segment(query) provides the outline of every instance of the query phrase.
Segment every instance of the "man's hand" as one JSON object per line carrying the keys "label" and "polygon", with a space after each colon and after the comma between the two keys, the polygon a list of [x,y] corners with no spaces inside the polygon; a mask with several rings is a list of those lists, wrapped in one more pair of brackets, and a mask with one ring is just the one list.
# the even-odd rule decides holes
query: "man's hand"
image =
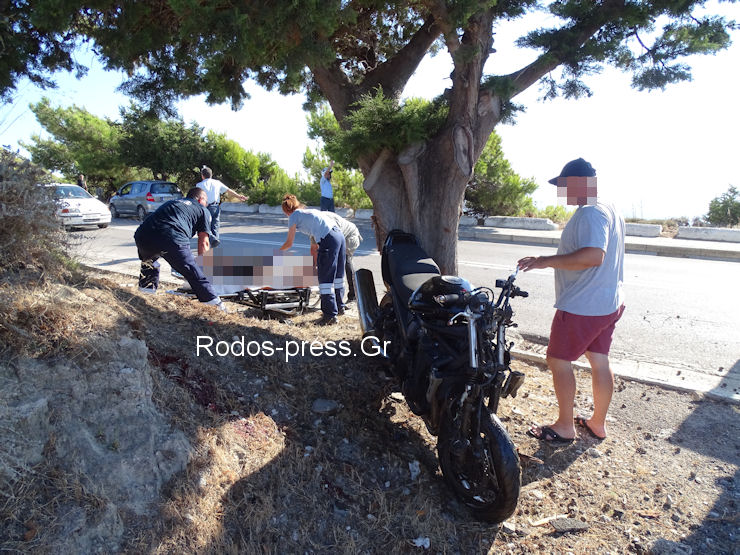
{"label": "man's hand", "polygon": [[518,261],[519,268],[525,272],[534,269],[542,269],[550,267],[557,269],[573,271],[581,271],[602,264],[605,255],[604,251],[599,248],[593,247],[584,247],[571,253],[547,256],[533,257],[524,257]]}
{"label": "man's hand", "polygon": [[206,232],[198,232],[198,255],[201,256],[207,252],[210,248],[210,243],[208,235]]}
{"label": "man's hand", "polygon": [[534,269],[540,269],[548,267],[546,263],[543,259],[547,257],[535,257],[530,256],[522,258],[518,262],[518,267],[523,271],[528,271]]}

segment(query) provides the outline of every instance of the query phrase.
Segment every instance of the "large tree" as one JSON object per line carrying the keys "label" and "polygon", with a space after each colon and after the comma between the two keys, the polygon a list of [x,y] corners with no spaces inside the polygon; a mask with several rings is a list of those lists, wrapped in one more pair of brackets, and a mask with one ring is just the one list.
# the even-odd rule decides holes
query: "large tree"
{"label": "large tree", "polygon": [[[445,272],[456,270],[456,241],[461,202],[475,164],[493,128],[510,112],[512,98],[542,79],[550,95],[578,96],[589,92],[582,78],[608,63],[633,73],[636,88],[659,88],[690,77],[690,69],[681,59],[693,53],[713,53],[729,45],[728,22],[719,17],[697,14],[705,0],[321,0],[272,0],[201,2],[177,0],[140,0],[128,3],[99,1],[92,4],[69,1],[35,0],[33,11],[25,0],[9,0],[2,8],[18,20],[15,25],[58,47],[70,28],[95,41],[96,49],[110,67],[127,70],[133,75],[124,90],[156,107],[165,108],[181,96],[206,93],[209,102],[230,101],[236,109],[247,96],[243,85],[250,77],[265,87],[287,93],[305,91],[311,103],[325,98],[343,130],[351,129],[354,115],[368,102],[385,102],[373,133],[384,135],[398,128],[399,111],[386,108],[397,102],[410,76],[432,48],[444,49],[453,62],[452,83],[434,108],[436,126],[413,126],[405,141],[386,136],[384,141],[366,141],[367,150],[358,153],[356,162],[365,177],[364,187],[373,202],[379,239],[388,229],[401,228],[415,232]],[[529,33],[517,44],[538,50],[531,63],[507,75],[485,75],[484,66],[493,54],[493,31],[533,9],[548,9],[558,23]],[[64,48],[53,50],[64,62]],[[0,87],[9,80],[0,78]]]}

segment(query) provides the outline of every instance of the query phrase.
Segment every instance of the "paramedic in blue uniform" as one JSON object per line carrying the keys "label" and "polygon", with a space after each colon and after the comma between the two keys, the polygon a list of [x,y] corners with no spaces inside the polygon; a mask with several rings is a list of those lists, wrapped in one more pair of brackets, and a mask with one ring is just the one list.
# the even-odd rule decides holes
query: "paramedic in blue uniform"
{"label": "paramedic in blue uniform", "polygon": [[206,208],[208,203],[206,191],[196,187],[188,192],[186,198],[166,202],[146,219],[137,229],[134,235],[139,257],[142,262],[139,280],[139,291],[147,293],[156,293],[159,281],[159,266],[158,258],[163,258],[186,279],[199,300],[204,303],[217,306],[225,312],[225,307],[208,280],[194,259],[190,246],[190,240],[197,232],[198,238],[198,254],[203,255],[210,247],[209,236],[212,237],[210,214]]}
{"label": "paramedic in blue uniform", "polygon": [[307,208],[297,200],[296,195],[288,194],[283,197],[282,210],[288,217],[289,229],[287,239],[279,250],[288,250],[292,245],[295,237],[296,229],[317,240],[318,247],[317,262],[320,298],[323,317],[315,323],[319,325],[329,325],[337,323],[336,316],[344,313],[345,307],[343,301],[344,292],[345,238],[335,222],[320,211]]}

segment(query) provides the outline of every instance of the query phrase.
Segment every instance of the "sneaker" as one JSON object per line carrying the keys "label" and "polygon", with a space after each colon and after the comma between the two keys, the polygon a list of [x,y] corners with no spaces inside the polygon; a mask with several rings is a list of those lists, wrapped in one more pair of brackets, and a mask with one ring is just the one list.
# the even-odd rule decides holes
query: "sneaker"
{"label": "sneaker", "polygon": [[323,317],[313,323],[318,326],[325,326],[334,325],[338,323],[337,318],[332,316],[333,317],[321,316]]}
{"label": "sneaker", "polygon": [[171,275],[175,277],[180,279],[184,279],[184,276],[180,273],[174,269],[171,269]]}
{"label": "sneaker", "polygon": [[346,307],[341,307],[343,308],[339,308],[338,311],[337,315],[340,316],[344,315]]}
{"label": "sneaker", "polygon": [[139,287],[139,292],[147,294],[156,294],[157,290],[156,288],[143,287]]}

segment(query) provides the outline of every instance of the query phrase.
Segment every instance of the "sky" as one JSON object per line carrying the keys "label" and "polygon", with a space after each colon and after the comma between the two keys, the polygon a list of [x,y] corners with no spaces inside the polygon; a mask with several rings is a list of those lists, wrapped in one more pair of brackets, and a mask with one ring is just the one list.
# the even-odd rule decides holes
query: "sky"
{"label": "sky", "polygon": [[[630,76],[610,68],[586,80],[594,96],[575,100],[541,101],[538,84],[513,99],[527,109],[518,115],[514,125],[500,125],[495,129],[501,136],[504,153],[518,174],[535,179],[539,186],[533,197],[539,208],[558,203],[555,187],[547,183],[571,159],[583,157],[596,168],[600,196],[613,201],[626,217],[653,219],[684,216],[691,219],[707,213],[709,202],[733,186],[740,188],[740,156],[737,151],[740,114],[737,91],[740,62],[740,33],[735,32],[732,47],[714,56],[696,56],[689,58],[694,80],[655,91],[640,92],[630,87]],[[307,137],[306,113],[302,111],[303,97],[299,95],[284,97],[249,83],[245,86],[251,95],[239,112],[232,112],[230,105],[208,106],[200,96],[181,101],[177,107],[184,120],[227,135],[248,150],[269,153],[290,175],[300,171],[304,149],[320,146]],[[128,98],[114,90],[126,78],[120,73],[104,71],[91,52],[80,51],[77,60],[92,69],[81,81],[66,73],[57,74],[58,89],[44,91],[22,83],[14,103],[0,107],[0,144],[23,151],[18,142],[29,142],[32,134],[44,134],[27,105],[47,95],[55,106],[77,105],[100,117],[119,119],[119,106],[128,106]],[[511,42],[527,29],[544,21],[538,15],[536,20],[498,29],[494,45],[497,50],[490,58],[485,71],[503,75],[532,61],[534,52],[515,48]],[[451,66],[446,52],[424,60],[404,92],[404,96],[435,97],[448,86]],[[737,5],[722,4],[715,10],[729,17],[738,17]]]}

